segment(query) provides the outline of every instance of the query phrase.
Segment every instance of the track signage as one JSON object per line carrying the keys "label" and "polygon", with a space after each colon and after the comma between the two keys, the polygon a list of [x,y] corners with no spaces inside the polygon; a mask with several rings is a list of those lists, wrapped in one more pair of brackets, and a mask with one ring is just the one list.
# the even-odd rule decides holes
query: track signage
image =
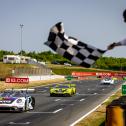
{"label": "track signage", "polygon": [[29,78],[24,78],[12,77],[7,77],[5,80],[6,83],[29,83]]}
{"label": "track signage", "polygon": [[125,95],[126,95],[126,84],[123,84],[122,87],[122,94]]}
{"label": "track signage", "polygon": [[72,76],[126,76],[126,72],[122,73],[112,72],[72,72]]}
{"label": "track signage", "polygon": [[73,76],[69,76],[71,75],[67,76],[66,77],[67,80],[72,80],[73,78]]}

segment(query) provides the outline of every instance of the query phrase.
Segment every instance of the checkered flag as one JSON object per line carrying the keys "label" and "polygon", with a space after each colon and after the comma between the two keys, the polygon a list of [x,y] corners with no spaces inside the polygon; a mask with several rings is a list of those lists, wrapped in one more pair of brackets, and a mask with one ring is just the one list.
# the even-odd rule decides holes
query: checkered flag
{"label": "checkered flag", "polygon": [[102,50],[85,43],[80,41],[73,37],[67,36],[64,31],[63,23],[61,22],[59,22],[50,29],[50,32],[48,37],[48,41],[44,43],[48,46],[53,50],[59,54],[60,55],[81,66],[87,67],[87,68],[91,67],[92,63],[93,65],[97,59],[99,59],[100,56],[106,52],[106,50]]}

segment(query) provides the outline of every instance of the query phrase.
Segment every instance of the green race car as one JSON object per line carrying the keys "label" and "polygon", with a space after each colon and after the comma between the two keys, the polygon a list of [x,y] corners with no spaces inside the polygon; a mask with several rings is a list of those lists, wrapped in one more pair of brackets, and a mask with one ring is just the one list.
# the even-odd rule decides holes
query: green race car
{"label": "green race car", "polygon": [[76,84],[61,84],[63,85],[58,84],[56,85],[51,87],[50,90],[50,96],[55,96],[60,95],[67,96],[71,96],[75,94],[76,94]]}

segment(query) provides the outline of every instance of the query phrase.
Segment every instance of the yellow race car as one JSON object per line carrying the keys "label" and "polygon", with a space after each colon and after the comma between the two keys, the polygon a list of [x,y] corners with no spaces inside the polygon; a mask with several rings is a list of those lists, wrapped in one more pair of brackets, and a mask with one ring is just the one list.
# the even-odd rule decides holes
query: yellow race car
{"label": "yellow race car", "polygon": [[50,89],[50,96],[55,96],[60,95],[67,96],[71,96],[75,94],[76,94],[76,84],[58,84],[54,86],[51,86]]}

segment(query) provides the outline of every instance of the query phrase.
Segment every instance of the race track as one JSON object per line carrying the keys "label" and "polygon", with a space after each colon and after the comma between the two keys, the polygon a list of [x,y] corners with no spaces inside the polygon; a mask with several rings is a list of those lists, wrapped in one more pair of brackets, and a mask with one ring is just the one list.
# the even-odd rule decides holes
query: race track
{"label": "race track", "polygon": [[101,85],[99,80],[83,80],[79,81],[75,81],[70,83],[76,83],[77,87],[77,94],[71,97],[50,97],[49,94],[49,86],[43,87],[39,87],[35,89],[38,91],[33,94],[36,100],[36,105],[35,110],[27,112],[19,113],[8,113],[10,112],[3,113],[5,112],[0,113],[0,126],[69,126],[73,124],[74,122],[87,113],[104,101],[109,96],[119,88],[122,82],[118,82],[117,84],[111,85]]}

